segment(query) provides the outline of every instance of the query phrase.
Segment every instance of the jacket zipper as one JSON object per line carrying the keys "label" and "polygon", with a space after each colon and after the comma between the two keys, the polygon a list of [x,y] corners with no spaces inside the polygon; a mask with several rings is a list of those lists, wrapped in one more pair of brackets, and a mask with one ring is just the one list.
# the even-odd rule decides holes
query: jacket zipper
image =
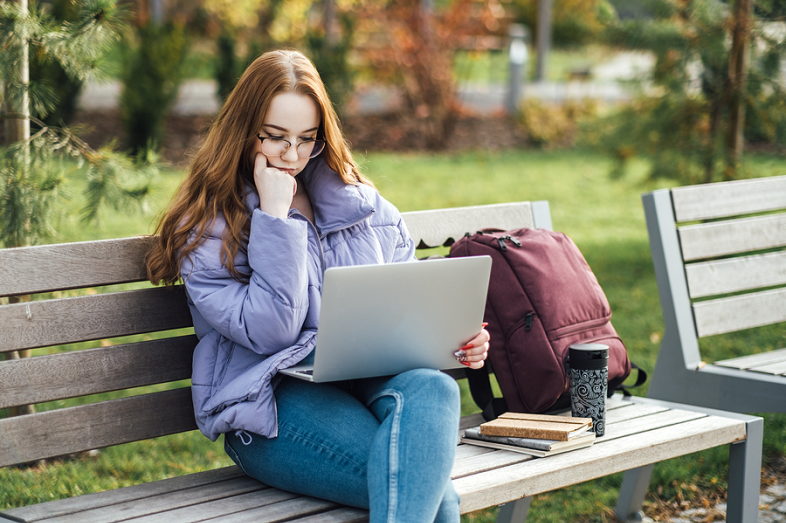
{"label": "jacket zipper", "polygon": [[555,337],[558,339],[575,333],[587,330],[604,325],[609,321],[610,317],[605,317],[586,321],[576,324],[559,328],[554,330]]}

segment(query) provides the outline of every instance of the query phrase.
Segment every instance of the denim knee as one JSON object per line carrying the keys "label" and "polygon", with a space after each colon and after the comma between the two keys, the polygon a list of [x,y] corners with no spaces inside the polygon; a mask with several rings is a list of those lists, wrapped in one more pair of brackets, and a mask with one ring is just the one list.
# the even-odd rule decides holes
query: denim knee
{"label": "denim knee", "polygon": [[391,381],[391,387],[395,382],[395,387],[403,393],[407,399],[422,399],[433,405],[437,405],[441,408],[448,408],[457,415],[460,411],[460,390],[458,384],[453,378],[442,372],[430,369],[416,369],[402,373]]}

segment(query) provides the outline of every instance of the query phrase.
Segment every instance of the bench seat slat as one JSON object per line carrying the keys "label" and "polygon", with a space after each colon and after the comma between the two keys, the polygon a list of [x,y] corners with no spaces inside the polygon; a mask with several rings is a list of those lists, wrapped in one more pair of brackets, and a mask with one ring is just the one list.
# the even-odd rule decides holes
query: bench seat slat
{"label": "bench seat slat", "polygon": [[786,246],[786,214],[777,214],[742,219],[685,226],[678,229],[684,262],[689,261],[741,253],[778,247]]}
{"label": "bench seat slat", "polygon": [[154,240],[151,236],[131,238],[91,241],[6,249],[0,250],[0,296],[27,294],[141,281],[146,279],[146,271],[144,263],[145,253]]}
{"label": "bench seat slat", "polygon": [[40,347],[189,327],[193,325],[182,285],[172,288],[156,288],[14,304],[0,306],[0,322],[3,326],[3,335],[0,339],[0,352]]}
{"label": "bench seat slat", "polygon": [[761,212],[786,208],[786,177],[776,177],[724,182],[686,187],[679,187],[672,189],[672,198],[677,222],[710,219]]}
{"label": "bench seat slat", "polygon": [[167,511],[131,519],[128,523],[192,523],[201,522],[207,519],[232,514],[270,505],[296,498],[297,494],[273,488],[267,488],[263,490],[256,490],[251,492],[186,506]]}
{"label": "bench seat slat", "polygon": [[751,371],[774,375],[777,376],[786,375],[786,362],[778,362],[750,368]]}
{"label": "bench seat slat", "polygon": [[358,523],[367,522],[369,519],[368,511],[349,507],[342,507],[337,509],[304,518],[298,521],[305,523]]}
{"label": "bench seat slat", "polygon": [[157,437],[196,429],[190,387],[106,401],[10,418],[0,419],[0,466],[28,462],[124,443]]}
{"label": "bench seat slat", "polygon": [[[455,479],[482,472],[500,468],[517,463],[527,461],[535,457],[522,453],[496,449],[489,449],[493,452],[474,456],[460,460],[456,460],[451,471],[451,478]],[[460,447],[473,446],[469,444],[465,444]]]}
{"label": "bench seat slat", "polygon": [[492,227],[505,230],[514,228],[533,227],[534,221],[531,202],[510,203],[472,207],[460,207],[446,209],[406,212],[401,215],[416,246],[420,244],[431,247],[443,245],[448,239],[458,240],[467,232],[474,232],[480,229]]}
{"label": "bench seat slat", "polygon": [[632,404],[627,408],[607,408],[606,417],[606,422],[607,426],[613,423],[617,423],[658,413],[668,410],[667,408],[658,406],[639,404]]}
{"label": "bench seat slat", "polygon": [[764,352],[715,362],[715,365],[732,368],[743,369],[747,369],[773,363],[786,362],[786,349],[779,349],[779,350]]}
{"label": "bench seat slat", "polygon": [[[163,513],[183,507],[187,507],[222,499],[230,499],[241,494],[263,490],[268,490],[267,486],[252,478],[246,476],[218,483],[181,490],[163,495],[155,495],[147,498],[141,503],[135,500],[93,509],[89,509],[66,516],[61,516],[53,520],[59,523],[104,523],[108,521],[123,521],[152,514]],[[48,523],[45,518],[41,523]]]}
{"label": "bench seat slat", "polygon": [[697,298],[730,293],[786,284],[786,251],[780,251],[766,254],[691,264],[685,266],[689,290],[691,298]]}
{"label": "bench seat slat", "polygon": [[772,324],[786,321],[786,288],[773,290],[693,303],[694,314],[698,336],[702,337]]}
{"label": "bench seat slat", "polygon": [[0,362],[0,408],[37,403],[187,379],[191,377],[192,354],[197,342],[196,335],[178,337],[62,353]]}
{"label": "bench seat slat", "polygon": [[210,523],[271,523],[289,521],[293,519],[323,512],[340,507],[336,503],[304,496],[240,513],[225,516],[221,516],[207,520]]}
{"label": "bench seat slat", "polygon": [[102,492],[88,494],[9,510],[3,513],[30,522],[37,522],[46,518],[55,518],[90,509],[108,506],[134,500],[140,502],[150,496],[173,492],[206,485],[211,485],[246,476],[237,466],[232,466],[155,481]]}
{"label": "bench seat slat", "polygon": [[461,499],[461,512],[465,513],[597,478],[716,446],[743,440],[746,434],[745,422],[728,418],[716,417],[705,417],[673,426],[661,428],[618,439],[611,444],[597,444],[577,452],[571,452],[551,456],[547,459],[532,460],[457,479],[453,483]]}
{"label": "bench seat slat", "polygon": [[456,450],[455,460],[458,461],[471,458],[475,456],[485,454],[493,451],[493,449],[474,445],[462,444],[459,444]]}

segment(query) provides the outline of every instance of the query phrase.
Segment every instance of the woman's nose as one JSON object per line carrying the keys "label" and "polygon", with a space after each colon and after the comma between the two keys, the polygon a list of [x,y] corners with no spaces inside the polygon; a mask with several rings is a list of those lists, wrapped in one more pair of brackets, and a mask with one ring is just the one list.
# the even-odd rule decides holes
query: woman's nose
{"label": "woman's nose", "polygon": [[299,157],[297,151],[297,147],[293,144],[288,148],[282,156],[283,159],[288,162],[293,163],[297,161]]}

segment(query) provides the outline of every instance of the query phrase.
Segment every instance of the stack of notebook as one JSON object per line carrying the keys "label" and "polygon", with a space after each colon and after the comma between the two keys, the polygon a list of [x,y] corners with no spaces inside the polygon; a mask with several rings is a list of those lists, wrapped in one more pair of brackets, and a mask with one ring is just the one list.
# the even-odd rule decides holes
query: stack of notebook
{"label": "stack of notebook", "polygon": [[542,457],[590,446],[595,442],[595,433],[590,431],[592,427],[592,420],[588,418],[576,418],[552,415],[513,413],[509,412],[501,415],[497,419],[466,430],[462,438],[463,443],[513,451]]}

